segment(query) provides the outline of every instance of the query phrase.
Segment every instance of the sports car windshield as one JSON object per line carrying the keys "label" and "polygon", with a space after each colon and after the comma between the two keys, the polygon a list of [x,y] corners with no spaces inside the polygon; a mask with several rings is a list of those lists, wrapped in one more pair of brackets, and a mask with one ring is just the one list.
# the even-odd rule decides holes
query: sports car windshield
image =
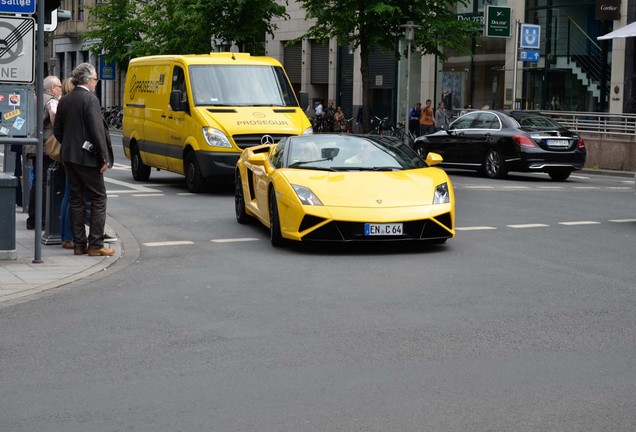
{"label": "sports car windshield", "polygon": [[189,67],[193,97],[196,106],[298,106],[294,93],[281,67],[245,65],[195,65]]}
{"label": "sports car windshield", "polygon": [[287,167],[291,168],[336,171],[397,171],[427,167],[425,163],[411,148],[395,138],[385,137],[369,137],[349,135],[322,135],[316,134],[290,138],[287,144],[288,150]]}

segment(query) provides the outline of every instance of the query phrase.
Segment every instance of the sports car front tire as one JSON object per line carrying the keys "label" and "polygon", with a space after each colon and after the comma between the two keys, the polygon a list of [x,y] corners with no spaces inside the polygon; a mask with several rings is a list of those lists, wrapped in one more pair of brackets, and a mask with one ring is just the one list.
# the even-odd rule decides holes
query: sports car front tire
{"label": "sports car front tire", "polygon": [[270,241],[274,247],[278,247],[282,246],[284,242],[281,231],[280,224],[280,220],[278,211],[278,207],[276,197],[276,193],[273,187],[269,191],[269,205],[270,227]]}
{"label": "sports car front tire", "polygon": [[241,175],[240,172],[237,171],[235,182],[235,212],[238,223],[243,224],[251,223],[252,219],[247,213],[245,207],[246,207],[244,194]]}

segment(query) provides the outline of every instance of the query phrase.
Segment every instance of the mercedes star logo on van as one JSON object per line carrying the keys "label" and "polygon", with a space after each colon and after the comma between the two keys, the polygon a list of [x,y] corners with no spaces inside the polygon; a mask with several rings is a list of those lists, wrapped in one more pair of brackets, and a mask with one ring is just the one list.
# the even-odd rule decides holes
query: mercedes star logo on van
{"label": "mercedes star logo on van", "polygon": [[260,144],[273,144],[275,143],[274,138],[270,135],[263,135],[260,142],[262,143]]}

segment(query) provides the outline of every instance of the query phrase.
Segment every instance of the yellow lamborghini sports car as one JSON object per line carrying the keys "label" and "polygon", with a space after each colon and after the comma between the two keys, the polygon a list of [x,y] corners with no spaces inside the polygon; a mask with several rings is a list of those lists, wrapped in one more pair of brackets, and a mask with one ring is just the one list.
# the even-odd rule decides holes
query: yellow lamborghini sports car
{"label": "yellow lamborghini sports car", "polygon": [[434,153],[429,153],[425,162],[409,146],[394,138],[370,135],[348,135],[315,134],[283,138],[278,144],[250,147],[243,151],[236,168],[235,212],[238,223],[247,223],[255,218],[269,228],[271,241],[274,246],[279,246],[287,240],[304,241],[337,241],[341,242],[419,240],[441,243],[454,236],[455,209],[454,192],[450,179],[442,169],[430,167],[441,162],[442,158]]}

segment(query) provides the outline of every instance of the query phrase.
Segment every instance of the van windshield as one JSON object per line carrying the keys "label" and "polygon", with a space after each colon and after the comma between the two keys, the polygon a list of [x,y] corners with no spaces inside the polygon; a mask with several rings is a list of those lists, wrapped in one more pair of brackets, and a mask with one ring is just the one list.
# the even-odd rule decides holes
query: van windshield
{"label": "van windshield", "polygon": [[292,106],[297,107],[298,103],[283,69],[279,67],[254,65],[191,65],[189,69],[194,105],[199,106]]}

